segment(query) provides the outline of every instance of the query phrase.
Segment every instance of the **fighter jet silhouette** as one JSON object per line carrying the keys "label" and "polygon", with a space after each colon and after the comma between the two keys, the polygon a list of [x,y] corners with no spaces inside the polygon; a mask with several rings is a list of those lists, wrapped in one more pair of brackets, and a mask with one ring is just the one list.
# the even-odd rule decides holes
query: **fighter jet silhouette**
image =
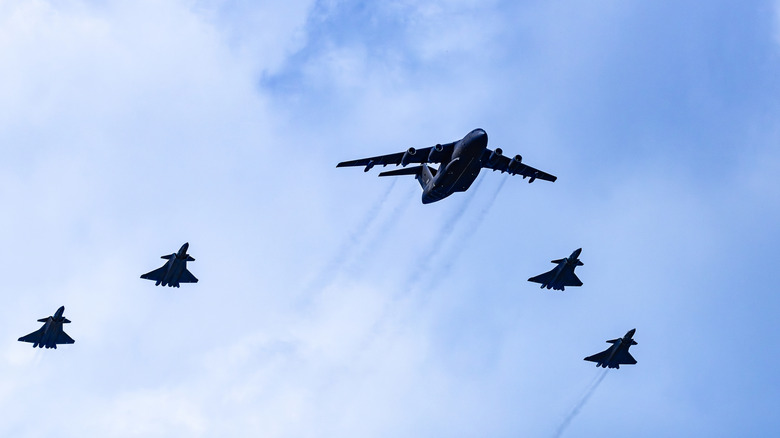
{"label": "fighter jet silhouette", "polygon": [[616,339],[605,341],[613,345],[606,350],[583,359],[587,361],[596,362],[596,366],[598,367],[619,369],[621,364],[628,364],[632,365],[638,363],[631,355],[628,350],[633,345],[637,345],[637,342],[632,339],[636,329],[630,329],[623,338]]}
{"label": "fighter jet silhouette", "polygon": [[566,286],[582,286],[580,279],[575,275],[574,270],[577,266],[582,266],[583,264],[578,258],[582,250],[580,247],[567,258],[550,261],[558,265],[554,268],[546,273],[527,279],[531,282],[541,283],[541,288],[559,290],[564,291]]}
{"label": "fighter jet silhouette", "polygon": [[156,281],[155,286],[160,285],[179,288],[180,283],[197,283],[198,279],[193,274],[187,270],[186,265],[187,261],[196,261],[187,252],[189,244],[185,242],[178,252],[168,255],[161,256],[161,258],[169,260],[166,264],[160,268],[145,274],[141,275],[141,278]]}
{"label": "fighter jet silhouette", "polygon": [[41,347],[57,349],[57,344],[73,344],[75,341],[63,331],[63,324],[72,322],[63,316],[65,306],[61,306],[54,315],[37,320],[45,323],[39,330],[19,338],[17,341],[33,343],[33,348],[37,347]]}

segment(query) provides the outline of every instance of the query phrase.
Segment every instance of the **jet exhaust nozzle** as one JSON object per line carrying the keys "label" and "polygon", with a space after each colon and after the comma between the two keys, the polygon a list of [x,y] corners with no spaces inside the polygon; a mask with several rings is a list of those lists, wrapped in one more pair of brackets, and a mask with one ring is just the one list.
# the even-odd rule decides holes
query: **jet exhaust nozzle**
{"label": "jet exhaust nozzle", "polygon": [[492,151],[488,159],[488,164],[492,166],[493,165],[497,164],[498,160],[499,160],[503,153],[503,151],[501,148],[497,148],[493,151]]}
{"label": "jet exhaust nozzle", "polygon": [[428,162],[438,162],[444,149],[442,145],[441,144],[437,144],[433,147],[432,147],[428,157]]}
{"label": "jet exhaust nozzle", "polygon": [[416,156],[416,149],[412,147],[410,147],[404,154],[402,157],[401,161],[401,165],[404,166],[408,165],[411,161],[412,157]]}

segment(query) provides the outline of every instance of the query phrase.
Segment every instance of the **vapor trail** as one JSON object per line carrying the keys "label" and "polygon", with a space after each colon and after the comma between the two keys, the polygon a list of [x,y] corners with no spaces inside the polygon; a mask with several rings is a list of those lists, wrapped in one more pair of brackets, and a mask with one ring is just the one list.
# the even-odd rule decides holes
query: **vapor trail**
{"label": "vapor trail", "polygon": [[313,281],[306,286],[305,290],[309,291],[316,287],[323,288],[331,284],[348,260],[349,256],[360,243],[365,235],[375,222],[395,186],[397,179],[393,178],[385,192],[373,203],[359,223],[353,228],[334,256],[322,269],[315,277]]}
{"label": "vapor trail", "polygon": [[357,251],[355,255],[351,257],[345,268],[350,273],[355,273],[360,267],[360,262],[366,260],[370,252],[375,252],[381,248],[381,244],[390,236],[401,218],[415,200],[410,199],[414,194],[419,192],[416,186],[409,186],[413,190],[408,190],[408,194],[403,194],[401,202],[397,202],[384,217],[379,223],[371,237],[363,240],[363,244],[361,249]]}
{"label": "vapor trail", "polygon": [[423,273],[429,270],[432,260],[438,258],[446,244],[454,234],[454,229],[466,212],[474,196],[484,178],[478,178],[466,193],[465,197],[461,204],[455,209],[436,234],[433,240],[429,245],[427,250],[415,265],[416,267],[412,272],[405,283],[404,290],[407,291],[413,289]]}
{"label": "vapor trail", "polygon": [[556,438],[560,438],[567,427],[580,411],[605,377],[608,371],[605,369],[598,374],[588,388],[585,393],[575,405],[558,428],[554,436]]}
{"label": "vapor trail", "polygon": [[[502,178],[498,186],[489,198],[487,203],[480,209],[474,219],[469,224],[468,230],[471,231],[477,230],[482,223],[495,202],[505,183],[508,178]],[[450,257],[447,258],[445,263],[440,272],[444,274],[449,273],[461,252],[459,251],[449,251]],[[473,232],[467,232],[459,243],[461,243],[461,247],[469,238],[473,236]],[[432,282],[436,280],[436,278],[431,278]]]}

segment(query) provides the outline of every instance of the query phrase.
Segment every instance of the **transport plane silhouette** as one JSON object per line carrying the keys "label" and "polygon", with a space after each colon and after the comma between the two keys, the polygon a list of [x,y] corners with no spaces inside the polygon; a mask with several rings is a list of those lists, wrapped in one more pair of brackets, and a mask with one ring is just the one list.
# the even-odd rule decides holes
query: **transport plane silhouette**
{"label": "transport plane silhouette", "polygon": [[[481,169],[485,168],[529,178],[529,183],[539,179],[554,182],[557,177],[522,163],[522,157],[518,155],[511,159],[503,155],[502,149],[498,148],[494,150],[487,148],[488,138],[487,133],[481,129],[475,129],[462,138],[454,142],[420,149],[410,148],[403,152],[338,163],[337,167],[365,166],[364,173],[376,165],[385,166],[389,164],[405,166],[412,163],[417,163],[421,165],[380,173],[379,176],[413,175],[422,188],[422,203],[427,204],[441,200],[456,192],[466,191],[475,180]],[[438,168],[428,167],[428,163],[439,163]]]}

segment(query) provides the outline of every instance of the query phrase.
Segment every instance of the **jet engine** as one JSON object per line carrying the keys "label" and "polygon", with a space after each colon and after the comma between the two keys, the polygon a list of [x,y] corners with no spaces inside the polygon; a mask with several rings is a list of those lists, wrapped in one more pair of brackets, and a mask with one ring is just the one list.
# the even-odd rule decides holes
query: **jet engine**
{"label": "jet engine", "polygon": [[502,155],[503,152],[501,148],[497,148],[493,151],[492,151],[488,159],[487,164],[491,166],[494,166],[498,161]]}
{"label": "jet engine", "polygon": [[428,158],[428,162],[432,162],[433,163],[441,161],[440,159],[444,149],[442,145],[438,144],[431,148]]}
{"label": "jet engine", "polygon": [[411,161],[412,157],[417,153],[416,149],[412,147],[410,147],[404,154],[402,157],[401,161],[401,165],[404,166],[408,165]]}
{"label": "jet engine", "polygon": [[522,156],[520,155],[516,155],[510,162],[508,166],[508,170],[512,172],[518,172],[523,167],[522,162]]}

